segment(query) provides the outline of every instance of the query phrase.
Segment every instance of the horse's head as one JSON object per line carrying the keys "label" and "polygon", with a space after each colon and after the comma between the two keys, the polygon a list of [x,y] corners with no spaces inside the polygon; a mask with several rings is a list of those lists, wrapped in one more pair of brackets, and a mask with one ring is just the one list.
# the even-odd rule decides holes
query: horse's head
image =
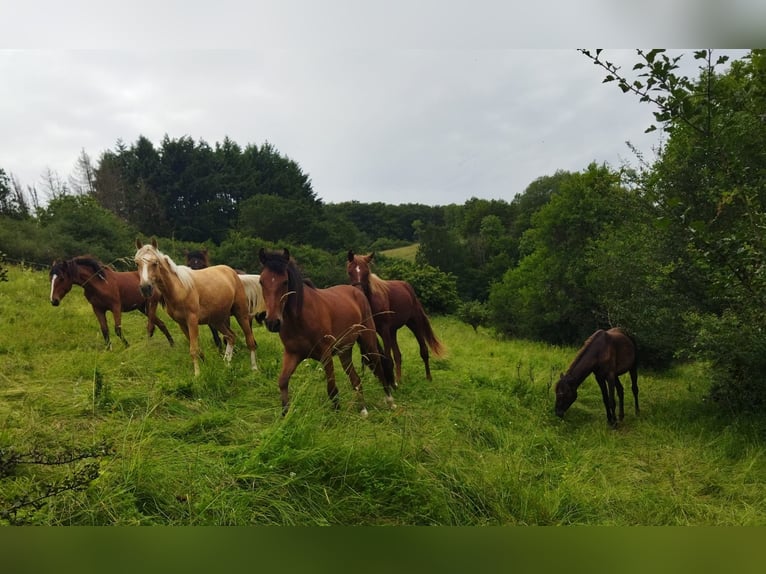
{"label": "horse's head", "polygon": [[564,374],[562,374],[555,388],[556,399],[555,406],[555,412],[558,417],[563,418],[564,414],[577,398],[577,386],[572,378]]}
{"label": "horse's head", "polygon": [[199,250],[186,251],[185,255],[186,257],[186,265],[192,269],[198,270],[209,267],[209,260],[207,248]]}
{"label": "horse's head", "polygon": [[159,273],[161,253],[158,249],[156,239],[153,238],[151,244],[143,245],[139,239],[136,239],[136,244],[137,250],[134,259],[138,269],[140,281],[139,285],[142,295],[146,298],[151,298]]}
{"label": "horse's head", "polygon": [[277,332],[281,329],[285,312],[297,313],[301,310],[303,290],[303,281],[295,265],[291,260],[289,250],[267,252],[262,247],[259,252],[259,258],[263,266],[260,276],[260,283],[262,290],[265,308],[265,315],[263,321],[270,332]]}
{"label": "horse's head", "polygon": [[53,306],[58,306],[66,294],[71,290],[73,283],[73,273],[71,269],[72,262],[56,260],[52,264],[49,274],[49,278],[51,284],[50,301]]}
{"label": "horse's head", "polygon": [[367,255],[355,255],[353,251],[349,249],[348,253],[347,272],[351,284],[363,288],[370,285],[370,265],[374,256],[374,252]]}

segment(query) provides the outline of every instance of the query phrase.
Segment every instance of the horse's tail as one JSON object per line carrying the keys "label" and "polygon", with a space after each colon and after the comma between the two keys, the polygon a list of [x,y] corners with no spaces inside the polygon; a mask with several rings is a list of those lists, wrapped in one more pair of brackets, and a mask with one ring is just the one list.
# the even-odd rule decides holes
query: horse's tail
{"label": "horse's tail", "polygon": [[444,357],[446,350],[444,345],[437,337],[434,332],[430,321],[422,305],[419,300],[415,298],[417,308],[415,316],[417,322],[420,330],[431,352],[437,357]]}
{"label": "horse's tail", "polygon": [[260,277],[259,275],[255,275],[239,274],[238,276],[243,284],[248,304],[249,315],[257,319],[266,309],[261,286],[259,281]]}

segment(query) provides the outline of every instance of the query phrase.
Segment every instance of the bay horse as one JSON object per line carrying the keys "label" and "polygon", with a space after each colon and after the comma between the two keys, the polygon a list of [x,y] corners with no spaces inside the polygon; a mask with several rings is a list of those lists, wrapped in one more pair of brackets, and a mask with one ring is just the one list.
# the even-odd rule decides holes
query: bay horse
{"label": "bay horse", "polygon": [[84,295],[90,304],[98,320],[107,349],[111,349],[110,335],[105,312],[111,311],[113,317],[115,333],[127,348],[129,344],[122,332],[121,321],[121,313],[137,310],[148,317],[147,332],[150,338],[153,334],[156,326],[162,331],[172,347],[174,341],[164,322],[156,316],[156,311],[159,301],[159,294],[145,299],[139,290],[139,276],[137,271],[118,272],[105,265],[97,259],[89,255],[84,255],[65,260],[55,260],[52,264],[49,274],[51,286],[50,301],[53,306],[59,306],[62,300],[75,284],[83,288]]}
{"label": "bay horse", "polygon": [[316,288],[310,281],[304,279],[288,250],[268,252],[261,247],[258,257],[263,265],[260,276],[266,308],[265,325],[269,331],[279,333],[284,349],[281,371],[278,379],[283,415],[287,412],[289,404],[288,387],[290,378],[300,363],[309,358],[319,361],[324,368],[328,395],[335,409],[339,408],[333,356],[337,354],[360,403],[360,413],[363,417],[368,415],[363,396],[361,380],[352,363],[353,346],[356,342],[361,350],[363,362],[369,366],[383,386],[387,404],[392,408],[396,408],[390,390],[395,386],[392,363],[383,353],[378,341],[369,303],[361,291],[349,285],[338,285],[323,289]]}
{"label": "bay horse", "polygon": [[[252,328],[252,318],[255,318],[261,324],[265,309],[262,292],[259,279],[259,275],[253,274],[247,274],[240,270],[236,270],[240,279],[244,285],[248,303],[251,328]],[[204,269],[210,266],[209,256],[207,248],[197,250],[185,251],[186,265],[194,270]],[[211,325],[209,325],[210,330],[215,344],[219,351],[223,350],[221,339],[217,329]]]}
{"label": "bay horse", "polygon": [[376,274],[371,272],[370,265],[374,257],[374,252],[367,255],[356,255],[349,249],[347,257],[347,273],[352,285],[361,289],[370,303],[376,328],[382,339],[385,355],[393,359],[396,371],[396,382],[400,383],[402,378],[401,369],[402,358],[397,339],[397,330],[406,325],[417,339],[421,358],[425,366],[426,380],[432,380],[429,361],[429,347],[436,357],[444,356],[444,347],[434,333],[428,317],[411,284],[401,280],[383,280]]}
{"label": "bay horse", "polygon": [[619,398],[619,419],[624,420],[624,390],[618,376],[629,371],[632,383],[632,390],[635,402],[635,413],[639,415],[639,408],[637,376],[636,346],[634,341],[623,329],[614,328],[607,330],[597,330],[586,340],[565,374],[562,374],[555,388],[556,397],[555,414],[561,418],[577,397],[577,389],[590,373],[594,374],[601,391],[608,424],[616,427],[617,421],[615,414],[615,387]]}
{"label": "bay horse", "polygon": [[195,271],[184,265],[178,265],[168,256],[159,250],[155,239],[145,246],[137,238],[136,243],[137,252],[134,257],[140,278],[140,290],[145,297],[151,297],[155,292],[159,292],[169,315],[178,323],[189,342],[195,377],[200,374],[199,359],[205,357],[199,348],[199,324],[211,325],[221,332],[226,342],[224,357],[227,363],[231,361],[236,336],[230,326],[230,317],[234,315],[244,334],[250,352],[251,368],[257,371],[256,352],[256,343],[250,327],[248,305],[244,285],[233,268],[223,265],[218,265]]}

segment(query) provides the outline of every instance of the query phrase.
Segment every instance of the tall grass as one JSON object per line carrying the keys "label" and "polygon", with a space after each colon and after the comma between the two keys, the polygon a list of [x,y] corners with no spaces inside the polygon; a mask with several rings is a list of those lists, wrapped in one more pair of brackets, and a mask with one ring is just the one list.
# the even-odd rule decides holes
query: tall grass
{"label": "tall grass", "polygon": [[370,417],[360,418],[347,379],[339,371],[340,409],[334,412],[327,399],[323,371],[315,361],[302,362],[290,383],[290,412],[283,418],[276,382],[282,361],[279,337],[256,326],[260,371],[252,373],[242,336],[231,367],[225,366],[206,330],[200,332],[206,357],[200,377],[194,378],[187,343],[176,324],[167,319],[178,344],[171,349],[163,337],[146,339],[144,316],[132,312],[123,317],[123,330],[132,345],[105,351],[95,317],[77,286],[56,309],[49,304],[47,273],[11,266],[8,283],[0,283],[0,510],[6,509],[22,493],[71,480],[83,461],[47,467],[27,461],[2,470],[10,452],[57,454],[108,444],[108,451],[97,456],[98,475],[4,521],[56,525],[232,525],[255,524],[292,525],[766,525],[766,500],[763,420],[726,419],[705,399],[709,381],[703,364],[683,365],[662,374],[639,369],[641,416],[628,404],[625,419],[616,431],[608,427],[597,386],[591,377],[562,421],[553,416],[553,385],[577,350],[520,341],[501,341],[448,317],[433,318],[435,330],[450,351],[445,358],[432,360],[433,382],[426,381],[414,338],[405,328],[399,336],[404,358],[404,382],[396,392],[397,410],[387,410],[382,389],[369,371],[362,373]]}

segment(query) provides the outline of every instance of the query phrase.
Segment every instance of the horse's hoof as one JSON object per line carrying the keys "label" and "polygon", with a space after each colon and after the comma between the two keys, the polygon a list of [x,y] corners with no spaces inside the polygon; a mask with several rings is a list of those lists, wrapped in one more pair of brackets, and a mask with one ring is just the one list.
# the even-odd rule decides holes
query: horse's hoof
{"label": "horse's hoof", "polygon": [[368,416],[368,412],[366,408],[363,408],[360,412],[361,417],[363,418],[367,418]]}

